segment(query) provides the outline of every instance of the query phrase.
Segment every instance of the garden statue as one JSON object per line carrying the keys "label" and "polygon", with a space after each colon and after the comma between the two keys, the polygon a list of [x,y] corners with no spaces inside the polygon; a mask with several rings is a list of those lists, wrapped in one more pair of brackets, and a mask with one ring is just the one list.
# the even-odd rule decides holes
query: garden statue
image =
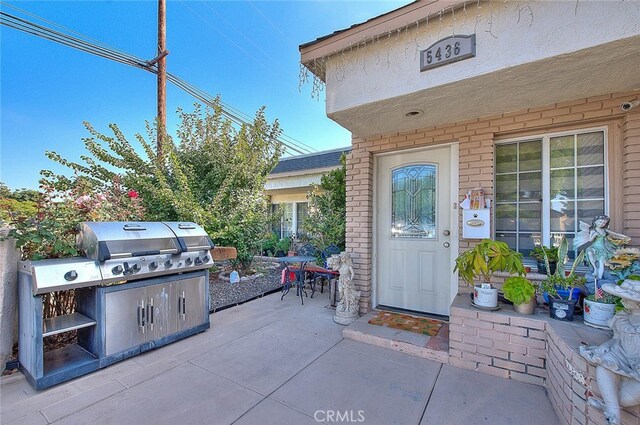
{"label": "garden statue", "polygon": [[327,261],[328,266],[335,271],[339,271],[339,290],[340,300],[336,308],[336,314],[333,319],[337,324],[347,325],[355,321],[358,317],[360,291],[356,291],[352,281],[354,276],[351,255],[344,251],[339,254],[332,255]]}
{"label": "garden statue", "polygon": [[580,347],[580,355],[596,366],[596,379],[602,395],[602,400],[590,396],[588,401],[593,406],[602,411],[609,424],[620,424],[620,413],[621,407],[630,407],[640,404],[640,281],[626,280],[620,285],[608,283],[603,285],[602,289],[608,293],[622,298],[622,302],[626,310],[618,313],[607,323],[613,330],[614,334],[612,339],[598,346]]}
{"label": "garden statue", "polygon": [[573,244],[575,250],[578,251],[584,249],[588,260],[593,268],[593,277],[600,281],[604,275],[606,261],[613,257],[616,250],[621,247],[629,243],[631,239],[627,236],[612,231],[608,229],[610,218],[605,215],[601,215],[594,218],[591,226],[581,221],[579,224],[580,229],[575,238]]}

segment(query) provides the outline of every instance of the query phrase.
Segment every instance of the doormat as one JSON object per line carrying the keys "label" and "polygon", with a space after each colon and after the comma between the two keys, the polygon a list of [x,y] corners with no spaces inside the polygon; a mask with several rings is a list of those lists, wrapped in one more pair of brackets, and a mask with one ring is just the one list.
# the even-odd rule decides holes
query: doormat
{"label": "doormat", "polygon": [[405,314],[396,313],[385,311],[381,311],[367,322],[372,324],[416,333],[431,336],[437,335],[441,328],[444,322],[438,320],[412,316]]}

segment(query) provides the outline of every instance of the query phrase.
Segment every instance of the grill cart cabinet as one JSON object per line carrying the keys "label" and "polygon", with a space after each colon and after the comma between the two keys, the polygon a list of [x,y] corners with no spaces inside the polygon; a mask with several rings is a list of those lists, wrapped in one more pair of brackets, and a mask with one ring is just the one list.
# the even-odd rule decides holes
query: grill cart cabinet
{"label": "grill cart cabinet", "polygon": [[207,289],[208,271],[200,271],[153,279],[148,279],[121,285],[97,287],[95,299],[86,301],[95,303],[97,322],[96,331],[97,337],[87,342],[88,349],[98,355],[101,367],[123,359],[202,331],[209,327],[209,293]]}
{"label": "grill cart cabinet", "polygon": [[[37,389],[45,388],[74,378],[143,352],[209,329],[209,311],[208,270],[193,272],[140,280],[112,286],[98,286],[76,289],[77,313],[46,320],[42,319],[42,295],[32,295],[31,275],[21,273],[19,282],[20,316],[19,358],[22,369],[30,383]],[[72,330],[78,330],[78,343],[43,354],[43,337]]]}

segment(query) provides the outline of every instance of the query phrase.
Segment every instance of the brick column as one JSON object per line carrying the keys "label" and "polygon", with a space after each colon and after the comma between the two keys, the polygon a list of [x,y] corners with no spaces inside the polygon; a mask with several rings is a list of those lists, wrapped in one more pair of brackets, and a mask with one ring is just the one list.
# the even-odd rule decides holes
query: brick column
{"label": "brick column", "polygon": [[638,107],[624,116],[622,129],[623,133],[623,188],[624,210],[623,214],[624,224],[624,229],[623,233],[631,237],[633,245],[640,245],[640,111],[636,111]]}
{"label": "brick column", "polygon": [[354,280],[357,289],[361,291],[360,306],[360,313],[365,313],[372,309],[372,243],[373,221],[373,159],[371,153],[364,148],[357,147],[360,140],[354,138],[352,151],[347,157],[346,170],[347,168],[346,185],[347,198],[346,203],[346,250],[352,254],[355,275]]}

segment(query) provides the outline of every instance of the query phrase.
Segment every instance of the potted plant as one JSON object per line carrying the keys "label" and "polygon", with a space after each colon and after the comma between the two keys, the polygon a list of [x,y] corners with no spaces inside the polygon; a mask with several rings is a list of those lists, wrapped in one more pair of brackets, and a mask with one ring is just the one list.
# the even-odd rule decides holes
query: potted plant
{"label": "potted plant", "polygon": [[[554,274],[556,270],[556,266],[558,261],[558,247],[553,247],[549,248],[542,245],[538,245],[531,251],[530,256],[537,261],[537,269],[538,273],[543,274]],[[548,258],[549,268],[546,267],[545,252],[546,252]]]}
{"label": "potted plant", "polygon": [[605,293],[600,289],[596,287],[596,293],[586,296],[583,302],[584,320],[585,324],[599,328],[609,329],[608,324],[609,320],[615,315],[617,305],[619,298],[611,294]]}
{"label": "potted plant", "polygon": [[513,276],[506,279],[502,288],[505,298],[514,303],[514,310],[520,314],[529,315],[534,313],[537,304],[536,299],[536,286],[526,278],[521,276]]}
{"label": "potted plant", "polygon": [[287,237],[281,239],[276,243],[275,248],[276,252],[275,256],[277,257],[281,257],[285,256],[287,252],[288,252],[291,245],[291,239]]}
{"label": "potted plant", "polygon": [[[581,291],[580,287],[583,286],[586,281],[585,277],[576,275],[575,270],[578,264],[582,263],[585,252],[582,250],[575,260],[570,271],[566,274],[564,266],[568,251],[568,244],[567,239],[563,238],[558,249],[558,261],[555,273],[549,274],[546,280],[542,282],[543,296],[549,305],[550,311],[550,317],[560,320],[567,321],[572,321],[576,303],[578,302]],[[548,256],[545,251],[545,264],[548,270],[550,270]]]}
{"label": "potted plant", "polygon": [[[510,249],[506,243],[489,239],[484,239],[473,248],[463,253],[456,258],[454,272],[458,271],[461,278],[469,285],[474,285],[474,304],[480,307],[493,308],[497,307],[498,291],[491,283],[492,275],[499,271],[505,272],[511,275],[516,274],[521,276],[526,273],[522,263],[522,255]],[[480,283],[474,284],[474,279],[478,279]]]}

